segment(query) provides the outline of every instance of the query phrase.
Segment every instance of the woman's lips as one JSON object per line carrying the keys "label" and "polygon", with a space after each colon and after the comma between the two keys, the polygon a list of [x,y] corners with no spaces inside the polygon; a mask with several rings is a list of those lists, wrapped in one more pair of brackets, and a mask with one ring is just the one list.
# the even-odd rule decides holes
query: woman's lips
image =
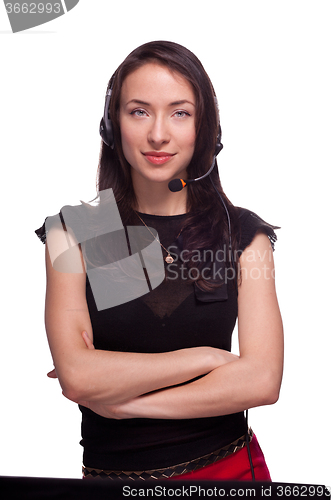
{"label": "woman's lips", "polygon": [[160,165],[165,163],[171,159],[174,155],[174,154],[163,152],[150,151],[142,154],[146,157],[148,161],[154,164]]}

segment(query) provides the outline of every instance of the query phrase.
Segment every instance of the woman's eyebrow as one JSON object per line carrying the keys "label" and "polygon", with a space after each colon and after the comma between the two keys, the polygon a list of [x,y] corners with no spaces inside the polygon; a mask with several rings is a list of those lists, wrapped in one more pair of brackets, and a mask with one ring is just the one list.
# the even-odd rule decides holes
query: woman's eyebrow
{"label": "woman's eyebrow", "polygon": [[[137,99],[132,99],[125,104],[127,105],[133,103],[146,106],[150,106],[151,104],[145,101],[144,101]],[[185,104],[187,103],[193,105],[191,106],[195,106],[195,104],[188,100],[184,99],[185,100],[178,100],[170,103],[169,106],[173,106]]]}
{"label": "woman's eyebrow", "polygon": [[125,104],[127,105],[132,103],[139,104],[147,106],[150,106],[150,103],[137,99],[133,99],[129,101]]}
{"label": "woman's eyebrow", "polygon": [[188,100],[184,99],[185,100],[181,100],[175,101],[169,104],[169,106],[172,106],[185,104],[187,103],[193,105],[191,106],[195,106],[195,104]]}

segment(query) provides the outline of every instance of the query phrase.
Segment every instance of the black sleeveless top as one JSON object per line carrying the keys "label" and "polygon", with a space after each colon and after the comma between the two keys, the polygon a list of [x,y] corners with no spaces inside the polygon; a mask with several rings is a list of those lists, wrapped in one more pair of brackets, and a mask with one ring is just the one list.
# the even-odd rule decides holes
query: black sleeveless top
{"label": "black sleeveless top", "polygon": [[[165,264],[165,278],[161,284],[148,293],[128,302],[98,311],[88,277],[86,285],[86,295],[93,331],[95,349],[129,352],[156,353],[198,346],[210,346],[230,351],[232,334],[237,317],[237,294],[233,280],[229,280],[215,292],[202,292],[191,280],[183,261],[178,235],[186,215],[162,216],[140,214],[141,219],[150,227],[157,230],[159,240],[175,259],[172,264]],[[170,420],[141,418],[118,420],[103,418],[85,407],[79,406],[82,413],[82,439],[80,443],[84,449],[83,462],[86,467],[114,470],[142,470],[162,468],[191,460],[207,454],[228,444],[246,433],[246,424],[243,412],[218,417]],[[276,240],[275,227],[268,224],[252,212],[244,209],[237,209],[239,213],[240,231],[240,251],[244,250],[251,242],[258,231],[266,233],[273,245]],[[35,232],[45,242],[45,224]]]}

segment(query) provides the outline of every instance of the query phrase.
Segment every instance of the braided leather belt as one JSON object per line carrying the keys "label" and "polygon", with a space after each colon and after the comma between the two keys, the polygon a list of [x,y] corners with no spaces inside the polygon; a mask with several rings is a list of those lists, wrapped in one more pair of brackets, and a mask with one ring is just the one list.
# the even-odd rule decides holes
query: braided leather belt
{"label": "braided leather belt", "polygon": [[[246,444],[246,438],[247,434],[245,434],[228,445],[206,455],[190,461],[165,468],[142,471],[118,471],[104,470],[86,467],[82,466],[82,471],[85,478],[108,478],[112,480],[135,480],[164,479],[185,474],[189,472],[193,472],[208,465],[212,464],[219,460],[224,458],[242,449]],[[251,427],[248,431],[249,441],[250,443],[254,434]]]}

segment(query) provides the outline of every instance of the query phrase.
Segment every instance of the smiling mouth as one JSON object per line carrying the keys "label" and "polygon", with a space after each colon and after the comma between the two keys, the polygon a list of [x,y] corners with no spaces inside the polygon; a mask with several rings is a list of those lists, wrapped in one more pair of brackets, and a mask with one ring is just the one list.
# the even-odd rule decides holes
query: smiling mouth
{"label": "smiling mouth", "polygon": [[152,151],[150,152],[143,153],[143,154],[149,162],[154,164],[159,165],[166,163],[168,161],[173,158],[174,154],[169,153],[165,152],[157,152]]}

